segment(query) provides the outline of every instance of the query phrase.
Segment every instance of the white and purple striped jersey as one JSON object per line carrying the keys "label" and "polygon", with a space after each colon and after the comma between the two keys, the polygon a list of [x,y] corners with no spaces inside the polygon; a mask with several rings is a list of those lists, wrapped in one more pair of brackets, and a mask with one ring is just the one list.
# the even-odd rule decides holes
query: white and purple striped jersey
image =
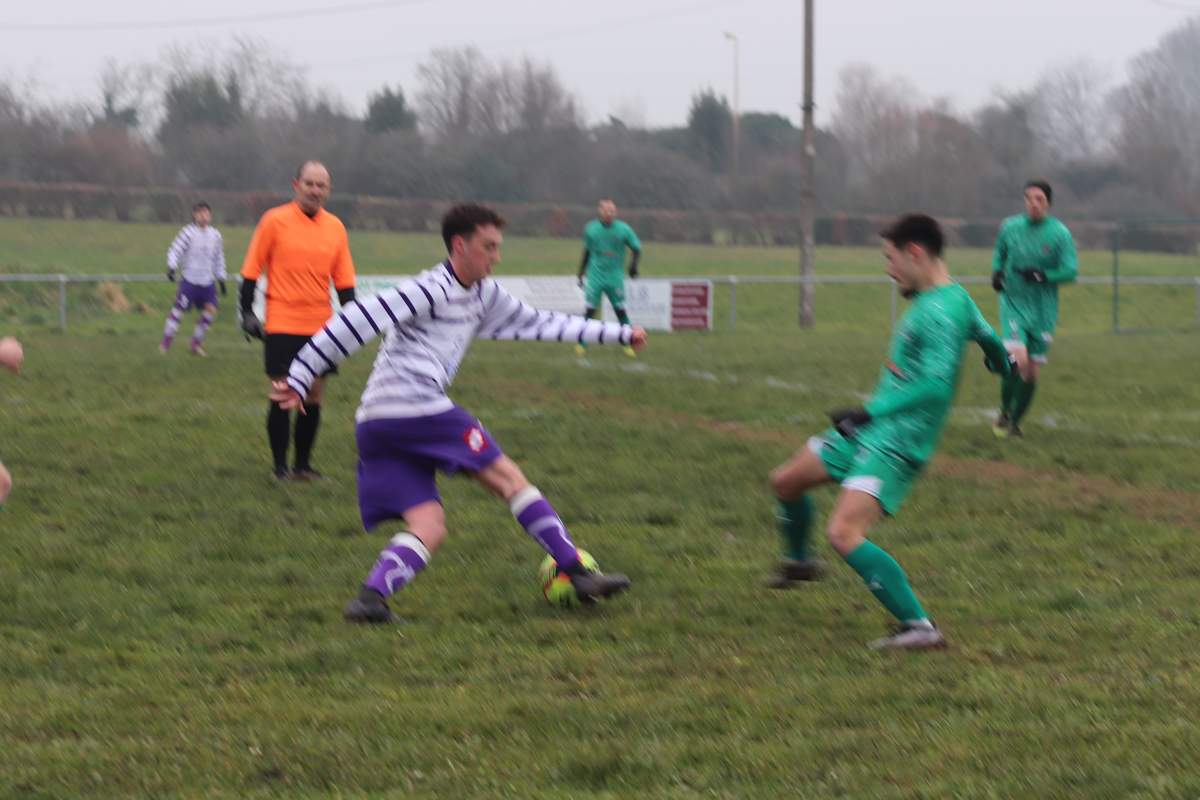
{"label": "white and purple striped jersey", "polygon": [[426,416],[450,410],[454,405],[446,393],[473,338],[570,342],[631,344],[632,327],[535,308],[511,296],[494,280],[487,277],[467,289],[458,281],[448,260],[378,294],[346,304],[299,352],[291,365],[286,382],[302,397],[306,397],[315,379],[383,332],[384,336],[356,414],[356,421]]}
{"label": "white and purple striped jersey", "polygon": [[210,225],[203,228],[194,224],[188,224],[182,228],[170,246],[167,253],[167,264],[170,270],[181,270],[181,278],[192,284],[206,286],[213,284],[214,280],[223,281],[227,278],[222,236],[216,228]]}

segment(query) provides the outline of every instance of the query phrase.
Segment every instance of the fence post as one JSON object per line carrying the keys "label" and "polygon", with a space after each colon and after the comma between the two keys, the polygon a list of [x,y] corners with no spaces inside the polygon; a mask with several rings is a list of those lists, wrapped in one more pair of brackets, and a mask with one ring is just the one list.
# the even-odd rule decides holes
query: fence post
{"label": "fence post", "polygon": [[1200,277],[1195,277],[1194,281],[1196,296],[1196,324],[1200,325]]}
{"label": "fence post", "polygon": [[1120,333],[1119,312],[1119,256],[1121,244],[1121,231],[1119,227],[1114,231],[1113,240],[1112,283],[1112,324],[1114,333]]}
{"label": "fence post", "polygon": [[67,323],[67,276],[64,274],[58,274],[59,290],[59,326],[60,330],[65,331]]}
{"label": "fence post", "polygon": [[730,315],[729,320],[731,330],[736,328],[737,316],[737,287],[738,281],[736,276],[729,276],[730,294]]}

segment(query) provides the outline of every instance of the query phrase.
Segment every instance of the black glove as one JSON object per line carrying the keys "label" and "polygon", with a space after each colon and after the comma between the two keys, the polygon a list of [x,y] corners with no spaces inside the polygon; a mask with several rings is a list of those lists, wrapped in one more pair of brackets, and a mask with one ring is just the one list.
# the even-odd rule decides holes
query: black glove
{"label": "black glove", "polygon": [[1000,271],[992,272],[991,283],[993,290],[998,293],[1004,291],[1004,273]]}
{"label": "black glove", "polygon": [[1047,280],[1045,273],[1043,271],[1035,269],[1028,270],[1023,270],[1020,274],[1029,282],[1037,284],[1044,284]]}
{"label": "black glove", "polygon": [[846,408],[829,411],[829,416],[833,423],[836,430],[845,438],[852,438],[857,434],[857,429],[869,423],[872,419],[871,415],[863,408]]}
{"label": "black glove", "polygon": [[637,265],[632,265],[629,270],[629,277],[632,279],[637,279],[639,274]]}
{"label": "black glove", "polygon": [[259,339],[264,339],[264,332],[261,322],[253,312],[244,312],[242,319],[242,329],[248,340],[252,338]]}
{"label": "black glove", "polygon": [[1014,374],[1018,371],[1018,363],[1013,354],[1007,353],[1005,362],[1001,364],[994,363],[989,357],[985,356],[984,361],[985,368],[991,373],[1006,376]]}
{"label": "black glove", "polygon": [[221,297],[222,296],[227,296],[227,285],[225,280],[218,280]]}
{"label": "black glove", "polygon": [[175,270],[172,268],[168,268],[167,273],[167,277],[170,282],[175,282],[176,278],[175,277]]}

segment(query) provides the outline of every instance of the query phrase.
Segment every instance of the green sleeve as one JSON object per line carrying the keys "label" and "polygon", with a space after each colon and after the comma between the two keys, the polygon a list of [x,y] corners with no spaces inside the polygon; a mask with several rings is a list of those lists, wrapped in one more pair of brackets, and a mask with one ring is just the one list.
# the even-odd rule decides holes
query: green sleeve
{"label": "green sleeve", "polygon": [[996,371],[1003,375],[1007,375],[1010,370],[1008,358],[1008,352],[1000,338],[976,306],[972,303],[973,318],[971,322],[970,338],[978,344],[983,351],[988,362],[996,367]]}
{"label": "green sleeve", "polygon": [[1058,264],[1053,268],[1045,272],[1047,280],[1052,283],[1066,283],[1073,282],[1078,274],[1078,263],[1077,254],[1074,242],[1069,230],[1062,226],[1060,232],[1058,251]]}
{"label": "green sleeve", "polygon": [[948,402],[953,398],[957,374],[962,352],[961,325],[944,310],[929,314],[914,327],[921,331],[920,347],[907,371],[912,377],[908,383],[871,400],[865,410],[873,417],[885,417],[912,410],[931,403]]}
{"label": "green sleeve", "polygon": [[641,251],[641,244],[639,239],[636,234],[630,226],[626,224],[625,229],[626,234],[625,239],[627,246],[634,251]]}
{"label": "green sleeve", "polygon": [[1005,268],[1005,264],[1007,257],[1007,223],[1002,223],[998,233],[993,253],[992,264],[992,272],[1003,272]]}

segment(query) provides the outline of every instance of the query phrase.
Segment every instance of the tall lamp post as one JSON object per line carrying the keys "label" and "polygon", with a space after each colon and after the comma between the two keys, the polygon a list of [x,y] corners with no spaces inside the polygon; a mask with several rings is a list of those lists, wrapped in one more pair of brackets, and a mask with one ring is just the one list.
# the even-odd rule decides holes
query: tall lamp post
{"label": "tall lamp post", "polygon": [[736,34],[729,32],[724,32],[725,38],[733,43],[733,105],[732,128],[732,174],[735,184],[739,174],[740,107],[740,53],[739,40]]}

